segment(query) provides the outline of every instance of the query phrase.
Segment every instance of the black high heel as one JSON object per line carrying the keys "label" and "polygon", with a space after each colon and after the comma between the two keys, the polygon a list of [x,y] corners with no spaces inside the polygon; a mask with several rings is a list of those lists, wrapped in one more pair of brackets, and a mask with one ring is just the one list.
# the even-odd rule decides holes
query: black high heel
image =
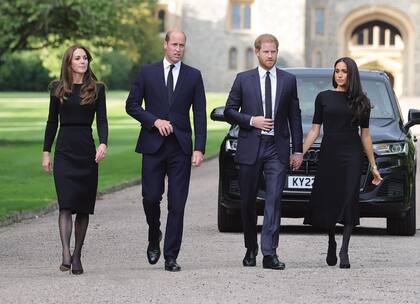
{"label": "black high heel", "polygon": [[79,255],[80,265],[81,268],[80,269],[74,268],[73,263],[74,260],[72,256],[72,268],[71,270],[72,274],[76,275],[80,275],[83,274],[84,271],[82,266],[81,265],[81,258]]}
{"label": "black high heel", "polygon": [[62,264],[59,266],[59,270],[63,272],[69,271],[71,269],[71,265],[69,264]]}
{"label": "black high heel", "polygon": [[70,263],[71,264],[66,264],[62,263],[59,267],[59,270],[63,272],[70,271],[71,268],[72,258],[71,256]]}
{"label": "black high heel", "polygon": [[348,253],[344,253],[340,252],[339,255],[340,259],[340,263],[339,267],[342,269],[348,269],[350,268],[350,264],[349,260]]}

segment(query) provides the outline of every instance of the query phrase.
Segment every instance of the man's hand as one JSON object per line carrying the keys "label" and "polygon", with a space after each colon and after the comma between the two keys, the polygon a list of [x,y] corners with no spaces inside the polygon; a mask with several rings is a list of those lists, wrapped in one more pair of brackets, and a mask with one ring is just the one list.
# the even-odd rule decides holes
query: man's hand
{"label": "man's hand", "polygon": [[159,119],[158,119],[154,122],[154,126],[158,129],[161,136],[167,136],[173,133],[173,128],[170,122],[170,121]]}
{"label": "man's hand", "polygon": [[266,131],[269,131],[273,129],[274,127],[274,123],[273,119],[267,118],[266,118],[263,116],[253,116],[252,119],[252,126],[259,129]]}
{"label": "man's hand", "polygon": [[303,160],[303,154],[298,154],[294,153],[294,154],[290,156],[290,165],[293,171],[297,170],[301,165]]}
{"label": "man's hand", "polygon": [[195,167],[197,167],[201,165],[204,159],[204,156],[202,152],[197,150],[193,152],[192,161],[192,165]]}

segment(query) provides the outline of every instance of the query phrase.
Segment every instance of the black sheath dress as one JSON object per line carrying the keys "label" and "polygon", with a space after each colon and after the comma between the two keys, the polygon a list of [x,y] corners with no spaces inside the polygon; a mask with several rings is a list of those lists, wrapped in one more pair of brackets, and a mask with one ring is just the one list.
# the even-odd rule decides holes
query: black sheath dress
{"label": "black sheath dress", "polygon": [[57,131],[58,125],[60,125],[55,150],[53,166],[54,180],[60,209],[68,209],[75,213],[93,214],[96,198],[98,179],[98,166],[95,160],[96,150],[91,127],[96,113],[96,120],[98,135],[100,143],[107,144],[108,128],[106,111],[105,88],[103,84],[97,84],[97,97],[94,103],[84,105],[80,105],[81,84],[73,84],[72,94],[61,104],[59,99],[51,93],[48,119],[45,133],[44,144],[44,151],[50,151]]}
{"label": "black sheath dress", "polygon": [[314,182],[307,215],[304,220],[304,224],[308,224],[327,229],[333,228],[337,222],[346,225],[359,225],[359,196],[363,157],[363,149],[359,133],[359,128],[369,128],[369,116],[359,123],[352,121],[352,113],[348,103],[348,98],[345,92],[328,90],[319,93],[316,98],[313,124],[323,124],[323,136],[318,165]]}

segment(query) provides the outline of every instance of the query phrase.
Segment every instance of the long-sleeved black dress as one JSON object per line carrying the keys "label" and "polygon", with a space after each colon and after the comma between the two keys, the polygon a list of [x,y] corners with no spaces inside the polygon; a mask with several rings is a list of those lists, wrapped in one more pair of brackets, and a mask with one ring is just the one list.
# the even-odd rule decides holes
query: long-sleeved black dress
{"label": "long-sleeved black dress", "polygon": [[352,122],[353,118],[351,110],[348,104],[348,98],[345,92],[328,90],[319,93],[316,98],[313,124],[323,124],[323,136],[317,170],[310,199],[308,212],[304,220],[304,224],[308,224],[327,229],[333,228],[337,222],[346,225],[359,225],[359,196],[363,157],[363,149],[359,132],[359,128],[369,128],[369,117],[359,122]]}
{"label": "long-sleeved black dress", "polygon": [[96,113],[96,121],[98,134],[100,143],[107,144],[108,132],[108,127],[106,109],[105,88],[103,84],[97,84],[98,95],[94,103],[84,105],[80,105],[81,84],[73,84],[72,94],[61,104],[59,99],[53,95],[54,87],[51,92],[48,118],[44,140],[44,151],[50,151],[56,135],[58,126],[60,126],[56,143],[53,166],[54,180],[60,209],[68,209],[75,213],[93,214],[96,198],[98,179],[98,166],[95,160],[96,150],[91,127]]}

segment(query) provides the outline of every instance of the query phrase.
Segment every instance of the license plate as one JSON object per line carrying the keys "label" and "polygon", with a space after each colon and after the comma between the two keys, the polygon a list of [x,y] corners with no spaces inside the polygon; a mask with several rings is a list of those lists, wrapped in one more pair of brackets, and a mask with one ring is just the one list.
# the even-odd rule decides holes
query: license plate
{"label": "license plate", "polygon": [[312,185],[314,180],[314,176],[288,176],[288,188],[295,189],[312,189]]}

